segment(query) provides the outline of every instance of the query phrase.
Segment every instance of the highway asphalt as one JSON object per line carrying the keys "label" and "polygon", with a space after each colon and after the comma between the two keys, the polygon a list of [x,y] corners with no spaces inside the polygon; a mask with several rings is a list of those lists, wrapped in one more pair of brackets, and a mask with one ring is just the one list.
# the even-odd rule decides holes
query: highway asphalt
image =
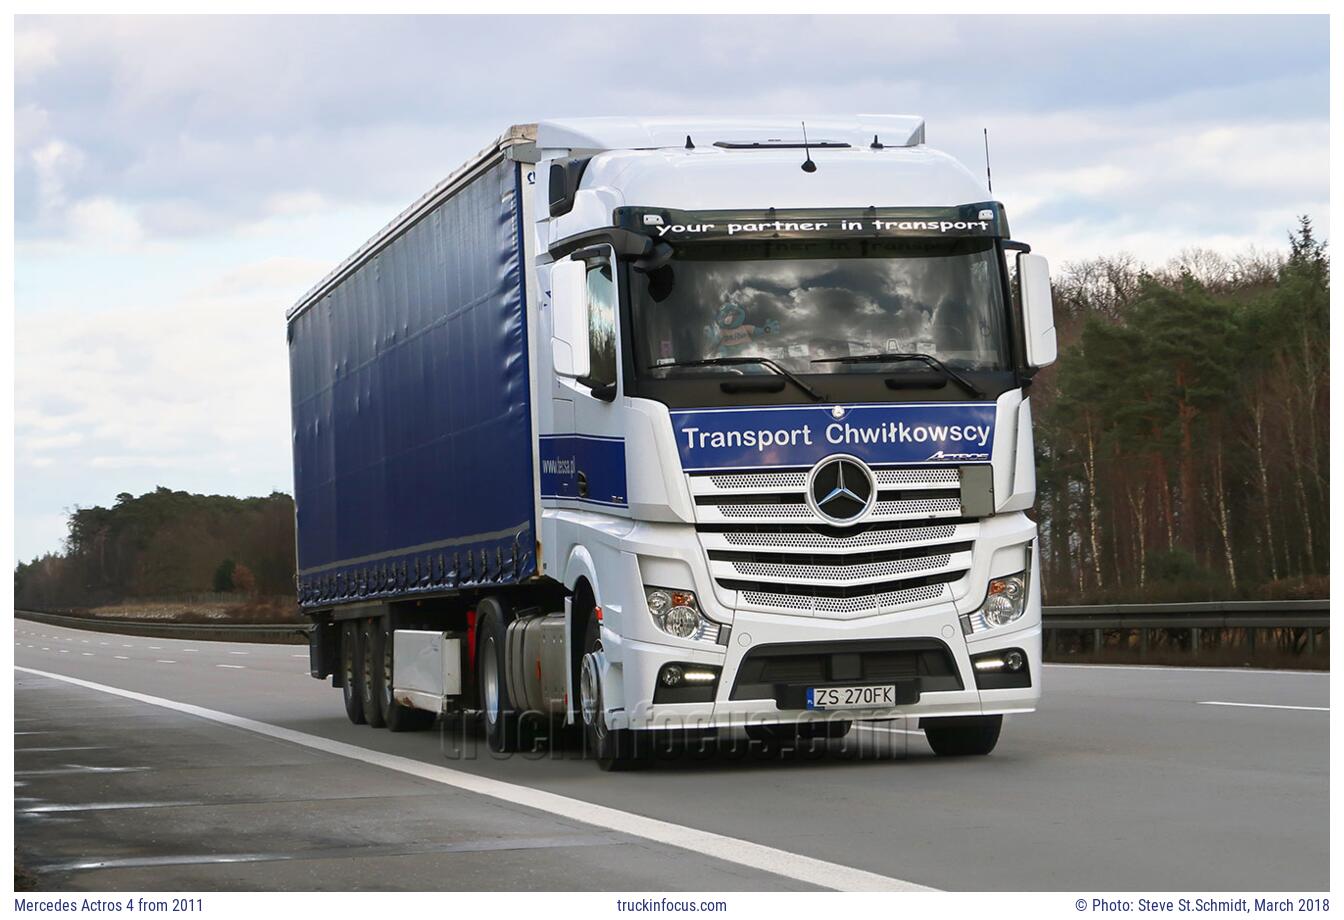
{"label": "highway asphalt", "polygon": [[305,647],[148,639],[66,629],[20,620],[15,623],[15,859],[45,890],[390,889],[714,891],[925,886],[953,890],[1323,890],[1329,886],[1328,675],[1320,673],[1151,668],[1047,666],[1041,711],[1007,719],[999,748],[987,758],[938,760],[912,725],[856,733],[845,751],[672,759],[625,774],[604,774],[570,750],[500,759],[475,737],[432,731],[398,734],[348,723],[337,690],[308,676]]}

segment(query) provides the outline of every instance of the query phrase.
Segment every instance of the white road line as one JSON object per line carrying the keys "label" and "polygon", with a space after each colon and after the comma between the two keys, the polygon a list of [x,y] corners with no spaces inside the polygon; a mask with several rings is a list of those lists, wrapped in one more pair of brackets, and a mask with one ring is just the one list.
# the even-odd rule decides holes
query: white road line
{"label": "white road line", "polygon": [[82,656],[93,657],[95,653],[89,652],[82,652],[81,654]]}
{"label": "white road line", "polygon": [[155,663],[176,663],[176,661],[172,660],[158,659]]}
{"label": "white road line", "polygon": [[233,655],[237,655],[244,656],[248,655],[250,653],[243,651],[230,651],[229,654]]}
{"label": "white road line", "polygon": [[531,788],[382,752],[206,708],[35,669],[16,666],[16,671],[52,679],[194,716],[398,772],[605,829],[684,849],[695,853],[834,890],[857,891],[903,891],[934,890],[918,884],[790,852]]}
{"label": "white road line", "polygon": [[129,660],[128,656],[117,655],[113,658],[120,660]]}
{"label": "white road line", "polygon": [[1119,665],[1097,664],[1067,664],[1046,662],[1043,667],[1055,669],[1140,671],[1207,673],[1218,674],[1262,674],[1302,676],[1329,677],[1329,671],[1319,670],[1272,669],[1252,668],[1228,668],[1185,666]]}
{"label": "white road line", "polygon": [[294,654],[289,657],[294,658],[307,658],[310,656],[307,654]]}
{"label": "white road line", "polygon": [[230,669],[246,669],[245,666],[238,665],[222,664],[217,664],[216,667]]}
{"label": "white road line", "polygon": [[147,648],[151,650],[162,650],[162,647],[154,646],[148,646]]}
{"label": "white road line", "polygon": [[1330,707],[1252,703],[1224,701],[1196,701],[1200,705],[1205,705],[1250,708],[1328,712]]}
{"label": "white road line", "polygon": [[186,649],[182,649],[182,651],[187,652],[191,652],[193,653],[198,651],[197,649],[191,648],[184,648]]}

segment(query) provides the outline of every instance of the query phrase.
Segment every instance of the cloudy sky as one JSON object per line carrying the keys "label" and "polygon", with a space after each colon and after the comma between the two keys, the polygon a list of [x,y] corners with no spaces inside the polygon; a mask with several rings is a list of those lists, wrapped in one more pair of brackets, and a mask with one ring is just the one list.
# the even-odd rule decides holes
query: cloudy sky
{"label": "cloudy sky", "polygon": [[918,113],[927,117],[929,141],[981,168],[981,126],[991,129],[996,194],[1013,218],[1014,232],[1057,263],[1124,251],[1158,264],[1194,245],[1229,251],[1282,248],[1296,214],[1310,213],[1328,235],[1328,29],[1326,17],[882,18],[529,18],[32,18],[16,21],[16,556],[24,560],[61,546],[65,511],[157,486],[244,495],[291,489],[284,311],[307,287],[394,214],[511,123],[571,115]]}

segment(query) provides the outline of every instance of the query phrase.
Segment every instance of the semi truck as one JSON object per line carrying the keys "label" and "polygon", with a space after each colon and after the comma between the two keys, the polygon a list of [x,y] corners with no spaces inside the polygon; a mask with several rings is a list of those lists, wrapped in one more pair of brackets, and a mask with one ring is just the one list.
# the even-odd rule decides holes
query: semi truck
{"label": "semi truck", "polygon": [[890,115],[816,119],[580,118],[514,126],[410,206],[328,275],[288,311],[299,600],[310,619],[310,674],[341,689],[350,720],[397,731],[428,727],[441,715],[478,721],[492,751],[508,752],[534,743],[538,724],[567,727],[604,770],[632,765],[672,732],[747,735],[767,739],[843,736],[855,723],[915,720],[936,755],[987,755],[997,743],[1004,714],[1033,711],[1041,694],[1041,587],[1035,542],[1031,378],[1057,356],[1047,261],[1010,236],[1006,210],[969,169],[926,144],[922,118]]}

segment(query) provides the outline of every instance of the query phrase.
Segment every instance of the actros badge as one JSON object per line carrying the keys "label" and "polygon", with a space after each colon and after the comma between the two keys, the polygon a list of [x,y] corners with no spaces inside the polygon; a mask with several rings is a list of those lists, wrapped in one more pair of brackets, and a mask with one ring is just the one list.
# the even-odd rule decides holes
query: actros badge
{"label": "actros badge", "polygon": [[872,505],[876,495],[876,486],[872,472],[861,460],[848,456],[834,456],[822,460],[812,471],[808,490],[809,502],[818,515],[834,523],[851,523],[863,515]]}

